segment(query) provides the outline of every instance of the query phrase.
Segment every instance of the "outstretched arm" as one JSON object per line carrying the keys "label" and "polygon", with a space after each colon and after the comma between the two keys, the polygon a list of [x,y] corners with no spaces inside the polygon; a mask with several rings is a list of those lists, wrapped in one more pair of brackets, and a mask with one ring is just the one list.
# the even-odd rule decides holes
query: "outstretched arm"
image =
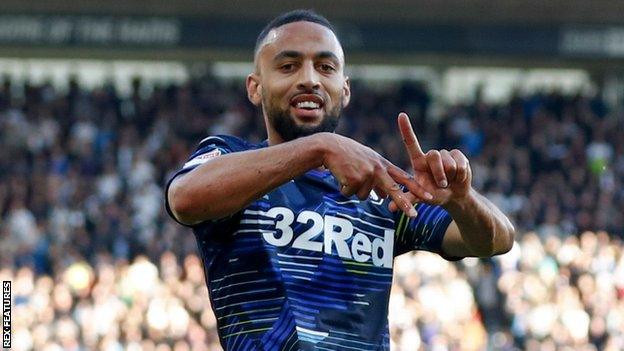
{"label": "outstretched arm", "polygon": [[[415,178],[407,177],[403,174],[390,169],[390,174],[396,181],[406,185],[412,194],[412,188],[419,189],[423,187],[427,189],[433,189],[433,199],[428,200],[409,194],[410,201],[421,201],[442,206],[449,212],[453,220],[446,231],[442,245],[442,251],[445,256],[452,257],[465,257],[469,256],[486,257],[504,253],[511,249],[515,230],[508,218],[492,203],[471,187],[472,173],[468,160],[460,150],[431,150],[426,153],[422,151],[417,138],[405,113],[400,113],[398,119],[399,128],[402,136],[415,173]],[[391,209],[396,209],[395,205],[391,204]]]}
{"label": "outstretched arm", "polygon": [[[329,169],[341,184],[341,192],[346,196],[356,195],[364,200],[373,188],[381,195],[389,195],[398,206],[409,215],[414,217],[415,213],[411,202],[387,172],[392,168],[396,174],[405,173],[371,149],[348,138],[332,133],[319,133],[314,135],[260,149],[228,154],[214,158],[191,171],[177,178],[171,183],[167,194],[171,211],[180,222],[191,225],[211,219],[221,218],[237,212],[250,203],[284,183],[312,169],[324,166]],[[414,186],[414,192],[426,196],[422,190]]]}

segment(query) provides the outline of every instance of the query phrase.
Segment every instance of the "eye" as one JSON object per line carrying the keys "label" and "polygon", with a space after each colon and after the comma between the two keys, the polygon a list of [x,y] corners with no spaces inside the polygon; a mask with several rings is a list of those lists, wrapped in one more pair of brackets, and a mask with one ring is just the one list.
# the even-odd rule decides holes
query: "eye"
{"label": "eye", "polygon": [[295,64],[291,63],[285,63],[279,67],[281,71],[285,72],[289,72],[295,69]]}
{"label": "eye", "polygon": [[332,65],[328,64],[320,64],[319,67],[321,71],[326,72],[331,72],[335,71],[335,69]]}

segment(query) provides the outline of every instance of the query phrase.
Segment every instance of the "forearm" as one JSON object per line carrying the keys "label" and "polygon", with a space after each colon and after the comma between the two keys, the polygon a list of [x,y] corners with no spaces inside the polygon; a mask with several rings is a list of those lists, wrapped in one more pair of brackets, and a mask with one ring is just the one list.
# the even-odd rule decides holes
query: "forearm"
{"label": "forearm", "polygon": [[444,206],[451,215],[457,225],[464,243],[467,247],[475,256],[484,257],[505,253],[510,250],[513,244],[515,229],[507,217],[492,203],[486,198],[472,188],[467,195],[463,198],[451,201]]}
{"label": "forearm", "polygon": [[302,138],[289,142],[261,149],[228,154],[215,158],[178,178],[172,183],[167,194],[172,211],[181,222],[188,224],[194,224],[210,219],[221,218],[234,213],[250,203],[284,183],[314,168],[322,166],[323,144],[321,138],[314,136]]}

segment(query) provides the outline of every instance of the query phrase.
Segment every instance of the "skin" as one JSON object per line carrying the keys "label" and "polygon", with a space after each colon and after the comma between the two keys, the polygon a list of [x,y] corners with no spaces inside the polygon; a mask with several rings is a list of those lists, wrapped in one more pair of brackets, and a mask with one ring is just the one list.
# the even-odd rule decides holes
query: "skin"
{"label": "skin", "polygon": [[[442,206],[451,214],[453,221],[447,230],[442,245],[443,251],[447,256],[456,257],[474,256],[485,257],[508,252],[512,247],[515,230],[508,218],[492,203],[472,188],[472,171],[467,157],[459,150],[431,150],[424,154],[410,123],[409,118],[406,113],[400,113],[398,117],[398,124],[401,135],[415,173],[415,177],[410,177],[391,169],[390,174],[396,181],[405,185],[410,192],[424,187],[432,190],[433,198],[425,201],[429,203]],[[418,196],[408,193],[411,201],[421,201]],[[396,204],[390,203],[390,210],[396,209]]]}
{"label": "skin", "polygon": [[[373,189],[382,197],[391,196],[391,210],[401,209],[407,216],[416,216],[413,203],[420,201],[441,205],[450,212],[454,220],[446,232],[442,248],[444,255],[457,257],[474,256],[488,256],[509,251],[513,242],[514,230],[509,221],[495,206],[471,188],[471,168],[465,156],[459,151],[432,150],[423,154],[406,114],[399,115],[398,125],[415,172],[412,176],[394,165],[373,150],[349,138],[325,131],[332,118],[337,118],[350,101],[350,79],[344,75],[344,53],[338,40],[330,30],[318,24],[309,22],[295,22],[273,29],[260,47],[255,57],[255,70],[246,80],[247,94],[251,102],[262,108],[268,136],[269,147],[261,149],[229,154],[214,158],[173,181],[167,194],[172,211],[178,220],[187,224],[195,224],[210,219],[221,218],[238,212],[250,203],[284,183],[312,169],[323,167],[330,170],[341,186],[341,192],[346,196],[356,195],[365,200]],[[294,107],[293,100],[304,97],[321,103],[321,108],[314,111],[303,111]],[[284,123],[302,133],[292,140],[285,138],[276,125]],[[405,185],[410,192],[402,193],[398,183]]]}
{"label": "skin", "polygon": [[[271,30],[255,57],[255,72],[248,76],[246,83],[249,100],[255,105],[261,107],[267,128],[269,145],[273,145],[287,141],[276,131],[269,111],[286,111],[294,121],[294,125],[301,128],[312,128],[321,124],[333,110],[339,112],[350,102],[350,80],[344,74],[344,53],[335,35],[323,26],[308,22],[295,22]],[[290,100],[298,94],[315,94],[323,100],[324,104],[317,118],[303,119],[294,113]]]}

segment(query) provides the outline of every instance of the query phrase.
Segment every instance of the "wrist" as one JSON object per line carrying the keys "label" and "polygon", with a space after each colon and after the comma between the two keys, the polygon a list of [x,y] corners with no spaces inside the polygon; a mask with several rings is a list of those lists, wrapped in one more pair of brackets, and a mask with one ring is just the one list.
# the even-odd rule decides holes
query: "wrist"
{"label": "wrist", "polygon": [[331,145],[333,144],[330,139],[334,134],[332,133],[322,132],[320,133],[316,133],[307,137],[303,138],[306,142],[305,148],[311,152],[311,153],[315,168],[323,167],[326,163],[326,159],[328,155],[331,150]]}
{"label": "wrist", "polygon": [[451,214],[461,212],[468,208],[472,206],[476,200],[476,192],[471,186],[467,192],[463,195],[453,198],[446,203],[443,207]]}

